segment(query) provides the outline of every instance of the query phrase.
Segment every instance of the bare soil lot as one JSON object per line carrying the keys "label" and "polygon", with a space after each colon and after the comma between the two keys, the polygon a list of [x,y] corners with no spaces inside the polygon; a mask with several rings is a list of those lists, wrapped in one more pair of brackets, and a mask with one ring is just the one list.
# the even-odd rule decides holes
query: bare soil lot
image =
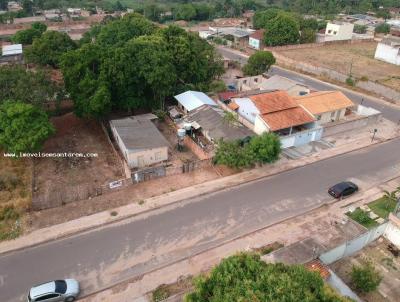
{"label": "bare soil lot", "polygon": [[107,183],[122,178],[122,168],[118,159],[114,153],[103,132],[99,123],[94,121],[88,121],[77,118],[71,113],[59,117],[51,118],[56,129],[57,133],[46,142],[42,151],[44,153],[81,153],[89,157],[81,157],[77,156],[69,157],[41,158],[35,159],[35,177],[33,206],[55,206],[81,199],[85,199],[97,195],[99,188]]}
{"label": "bare soil lot", "polygon": [[344,74],[349,74],[352,64],[352,74],[358,79],[368,79],[397,90],[400,90],[400,67],[395,65],[376,60],[374,58],[375,51],[377,46],[377,42],[364,42],[356,44],[335,44],[314,48],[296,49],[279,51],[280,54],[300,62],[304,62],[316,66],[328,68]]}

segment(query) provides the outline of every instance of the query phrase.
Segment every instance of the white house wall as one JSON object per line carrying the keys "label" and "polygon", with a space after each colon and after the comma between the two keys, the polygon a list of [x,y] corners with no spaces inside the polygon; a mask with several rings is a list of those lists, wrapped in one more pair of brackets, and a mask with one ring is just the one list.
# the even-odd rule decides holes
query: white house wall
{"label": "white house wall", "polygon": [[391,214],[389,219],[389,223],[385,231],[385,232],[384,236],[395,245],[400,248],[400,219],[395,216]]}
{"label": "white house wall", "polygon": [[263,134],[261,133],[269,132],[270,130],[264,121],[260,116],[261,115],[257,115],[257,117],[255,119],[254,128],[254,132],[259,135]]}
{"label": "white house wall", "polygon": [[259,50],[260,48],[260,40],[250,37],[249,40],[249,46],[255,49]]}
{"label": "white house wall", "polygon": [[326,28],[325,35],[325,41],[333,41],[350,40],[352,39],[354,27],[354,24],[347,23],[343,24],[328,23]]}
{"label": "white house wall", "polygon": [[378,59],[392,64],[399,65],[400,65],[400,48],[398,47],[391,47],[390,45],[382,44],[384,43],[379,43],[376,50],[375,55],[375,59]]}

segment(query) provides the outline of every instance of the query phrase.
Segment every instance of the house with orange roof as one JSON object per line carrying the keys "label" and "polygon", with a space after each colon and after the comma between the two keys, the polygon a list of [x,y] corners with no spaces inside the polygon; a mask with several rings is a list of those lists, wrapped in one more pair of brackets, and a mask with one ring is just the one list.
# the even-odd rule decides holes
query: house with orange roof
{"label": "house with orange roof", "polygon": [[284,148],[303,145],[315,140],[319,140],[322,136],[323,129],[317,123],[313,115],[301,106],[285,91],[272,91],[252,95],[248,97],[240,98],[233,98],[232,102],[236,104],[237,108],[236,112],[242,117],[254,125],[253,131],[258,134],[269,132],[273,132],[277,134],[281,137],[282,147]]}
{"label": "house with orange roof", "polygon": [[351,108],[355,106],[353,102],[346,96],[342,92],[338,91],[319,91],[321,92],[316,92],[303,96],[295,97],[295,101],[301,106],[315,117],[319,124],[323,124],[337,121],[342,120],[345,116],[346,112],[350,111]]}

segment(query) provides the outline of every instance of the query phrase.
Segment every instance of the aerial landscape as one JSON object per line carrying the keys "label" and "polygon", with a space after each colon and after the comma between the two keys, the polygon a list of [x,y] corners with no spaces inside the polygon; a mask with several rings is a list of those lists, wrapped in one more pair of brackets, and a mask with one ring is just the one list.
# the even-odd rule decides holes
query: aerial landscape
{"label": "aerial landscape", "polygon": [[312,302],[400,302],[400,0],[63,0],[0,0],[0,302],[78,301],[87,302]]}

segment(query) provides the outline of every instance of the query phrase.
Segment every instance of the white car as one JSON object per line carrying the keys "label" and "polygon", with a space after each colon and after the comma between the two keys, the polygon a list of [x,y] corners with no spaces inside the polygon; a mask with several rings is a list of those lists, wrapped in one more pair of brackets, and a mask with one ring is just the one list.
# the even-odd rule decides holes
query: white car
{"label": "white car", "polygon": [[30,290],[27,298],[28,302],[71,302],[75,300],[79,294],[79,284],[77,280],[71,279],[66,279],[64,280],[57,280],[45,283],[32,287]]}

